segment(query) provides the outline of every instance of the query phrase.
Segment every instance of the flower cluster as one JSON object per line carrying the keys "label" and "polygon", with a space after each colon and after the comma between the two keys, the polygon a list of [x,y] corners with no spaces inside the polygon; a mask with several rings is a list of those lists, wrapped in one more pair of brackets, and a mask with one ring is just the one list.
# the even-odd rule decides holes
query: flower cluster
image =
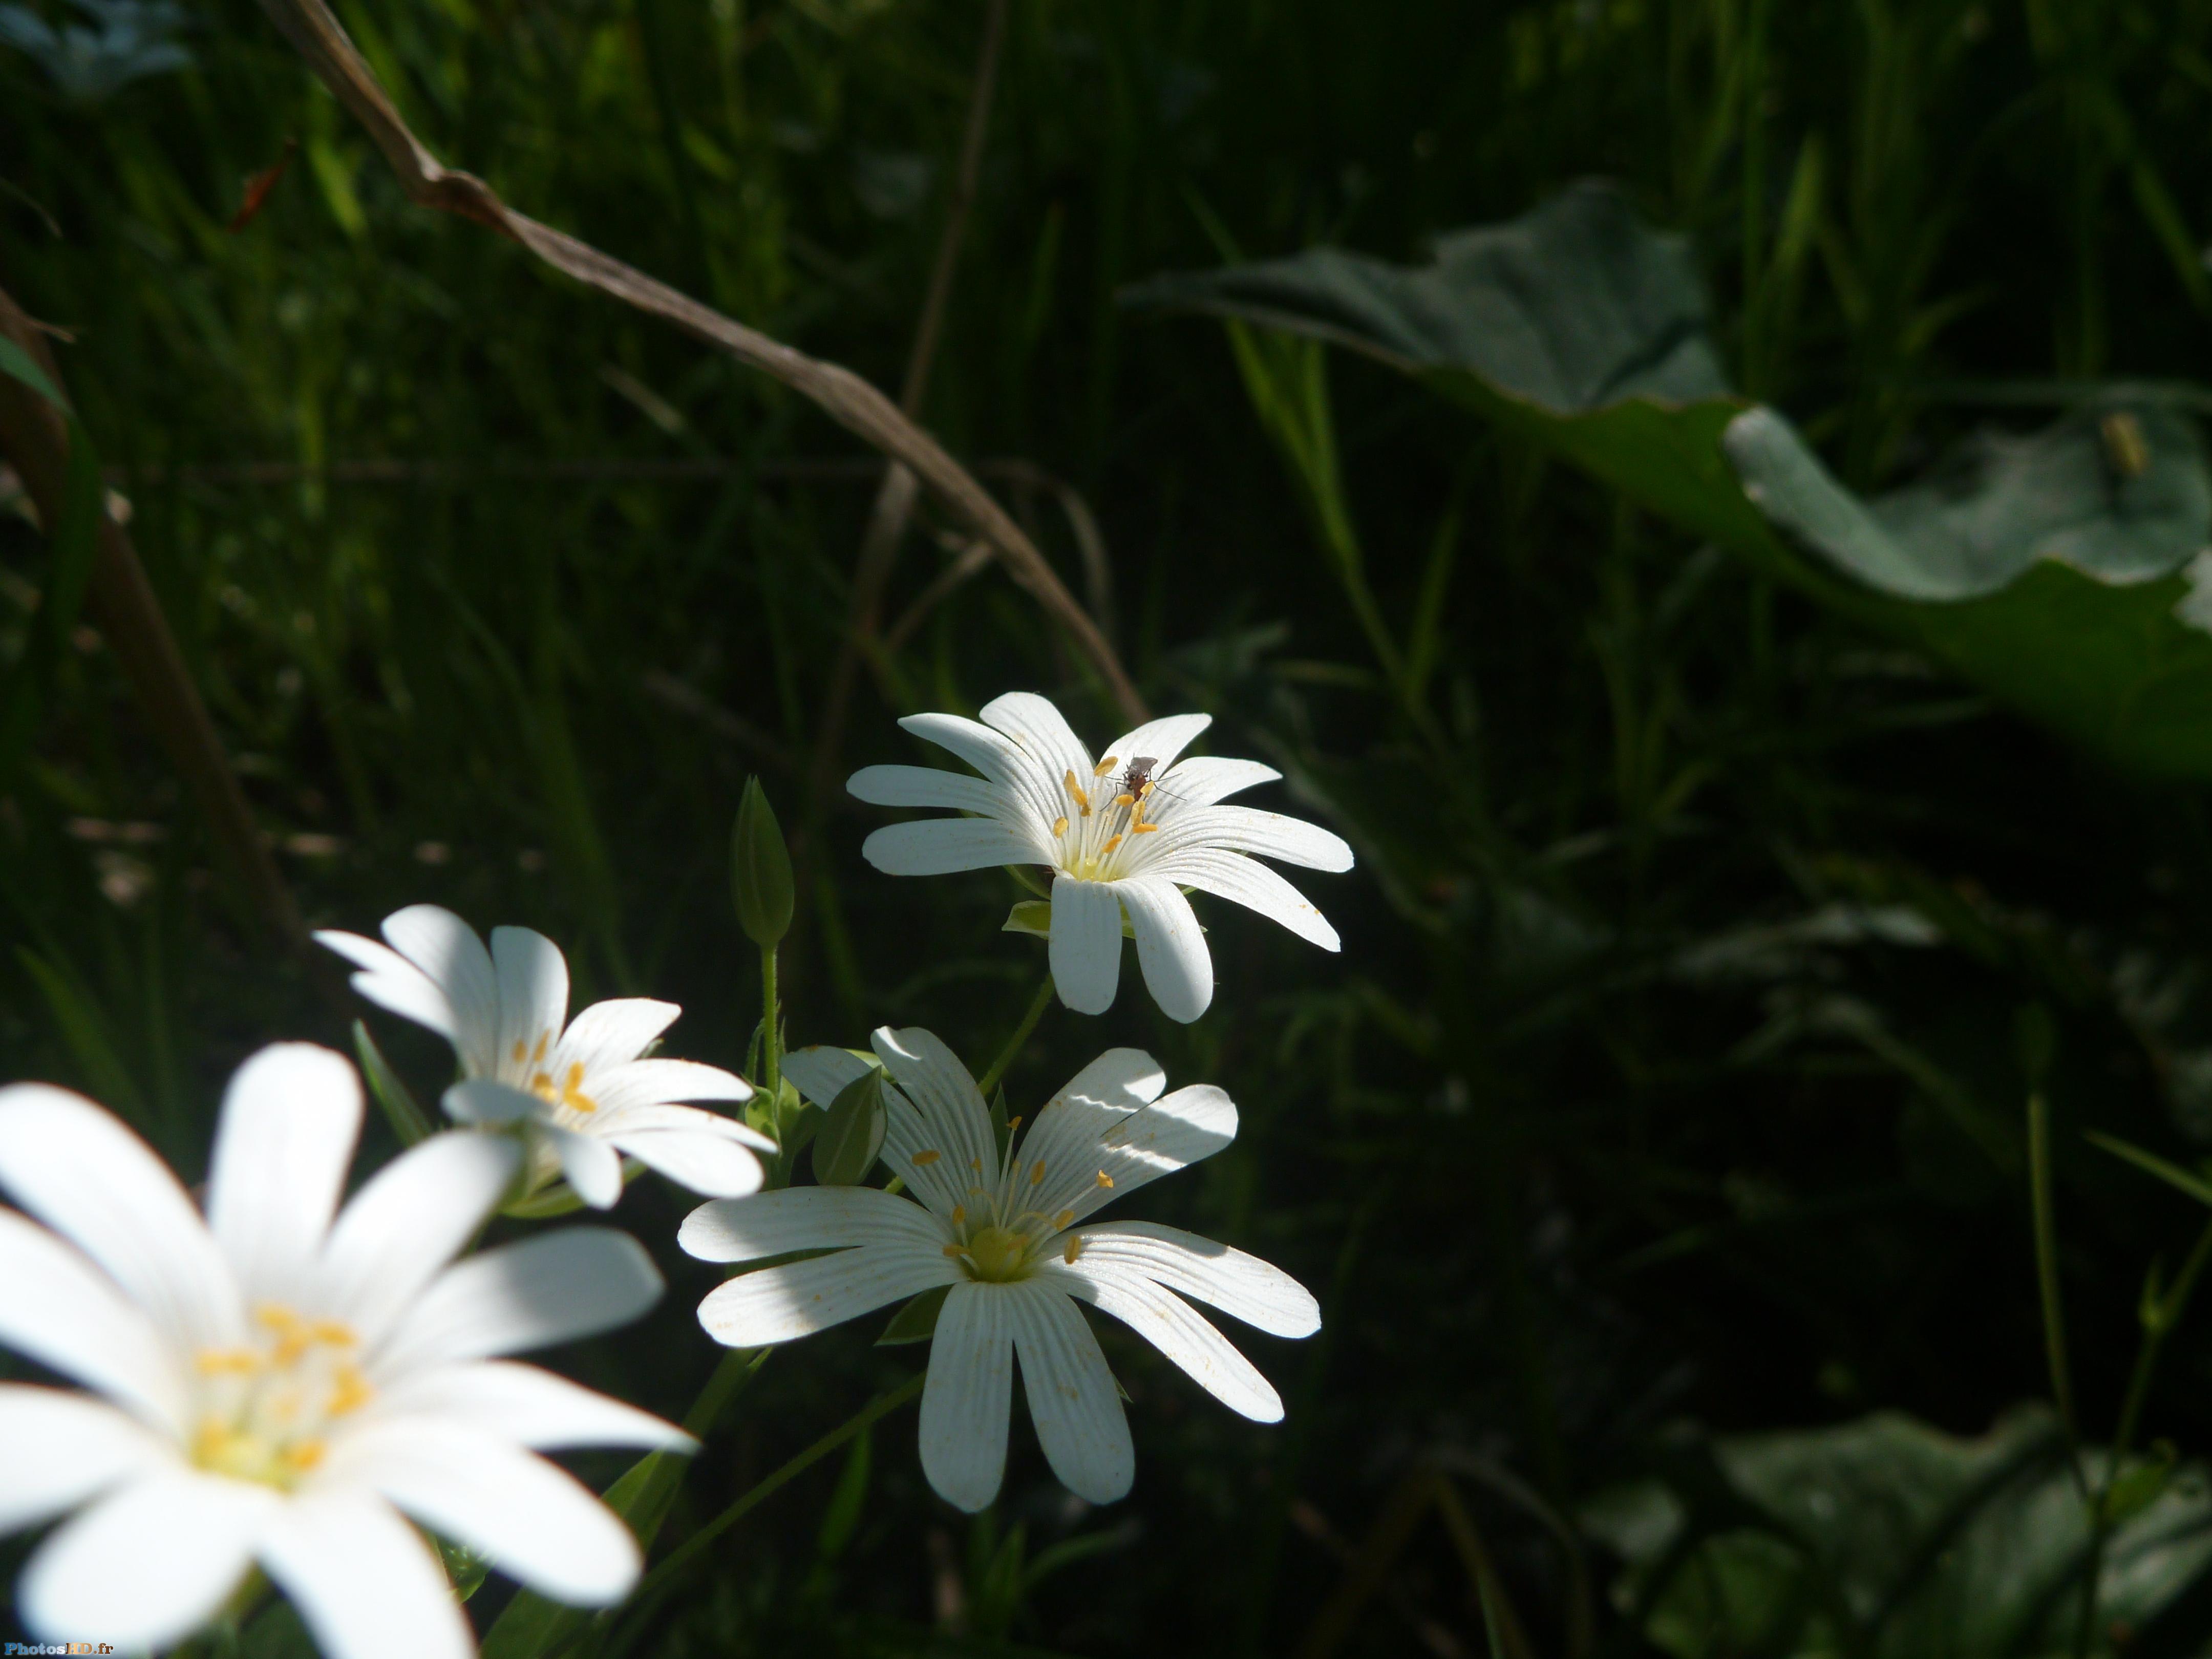
{"label": "flower cluster", "polygon": [[[120,1120],[81,1096],[37,1083],[0,1088],[0,1343],[80,1387],[0,1383],[0,1532],[58,1522],[32,1553],[16,1591],[23,1623],[48,1640],[92,1632],[125,1649],[161,1648],[251,1609],[264,1582],[290,1599],[326,1654],[465,1659],[474,1638],[435,1539],[560,1602],[605,1607],[629,1594],[642,1565],[636,1537],[611,1508],[539,1453],[592,1445],[688,1453],[692,1437],[653,1416],[505,1356],[615,1328],[658,1298],[660,1274],[634,1238],[599,1226],[564,1226],[468,1253],[488,1221],[615,1206],[629,1177],[650,1170],[702,1196],[676,1241],[692,1256],[738,1268],[698,1309],[707,1334],[741,1350],[787,1342],[896,1303],[931,1345],[919,1421],[921,1465],[938,1493],[968,1511],[989,1505],[1003,1482],[1016,1359],[1043,1456],[1069,1491],[1102,1504],[1131,1490],[1135,1457],[1120,1391],[1081,1303],[1128,1327],[1234,1411],[1266,1423],[1283,1415],[1277,1392],[1193,1302],[1280,1337],[1311,1335],[1320,1310],[1297,1282],[1258,1258],[1165,1225],[1098,1217],[1106,1206],[1231,1144],[1238,1115],[1225,1092],[1203,1082],[1171,1091],[1150,1054],[1110,1048],[1024,1121],[996,1115],[966,1066],[928,1030],[878,1029],[867,1052],[820,1047],[781,1055],[774,951],[791,915],[789,860],[757,787],[741,815],[734,860],[739,918],[764,957],[763,1061],[764,1094],[737,1073],[655,1052],[680,1009],[644,998],[598,1001],[570,1018],[568,963],[551,940],[515,927],[481,938],[449,910],[418,904],[386,918],[380,939],[325,931],[365,999],[447,1039],[458,1072],[441,1103],[457,1127],[421,1136],[342,1202],[365,1113],[362,1080],[344,1057],[304,1043],[267,1047],[239,1069],[223,1101],[201,1202]],[[1185,890],[1227,896],[1334,951],[1335,933],[1253,853],[1328,870],[1350,866],[1344,842],[1310,824],[1218,802],[1278,775],[1255,763],[1182,757],[1207,717],[1185,715],[1139,726],[1095,762],[1044,699],[1018,693],[986,706],[981,724],[933,714],[904,722],[984,775],[872,766],[851,780],[863,799],[977,813],[878,830],[863,851],[879,869],[911,875],[1022,862],[1051,868],[1050,981],[1078,1012],[1111,1006],[1125,925],[1162,1011],[1188,1022],[1211,1001],[1212,964]],[[817,1108],[841,1149],[803,1186],[769,1133]],[[752,1121],[698,1103],[752,1107]]]}

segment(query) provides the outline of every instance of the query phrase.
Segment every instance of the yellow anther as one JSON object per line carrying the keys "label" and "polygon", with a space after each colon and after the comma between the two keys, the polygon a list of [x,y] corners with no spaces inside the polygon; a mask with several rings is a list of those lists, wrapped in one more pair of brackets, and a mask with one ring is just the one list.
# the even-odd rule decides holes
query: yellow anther
{"label": "yellow anther", "polygon": [[1054,1217],[1053,1224],[1055,1229],[1064,1229],[1072,1224],[1074,1218],[1074,1212],[1071,1209],[1064,1209]]}
{"label": "yellow anther", "polygon": [[1094,777],[1103,777],[1114,771],[1117,764],[1117,757],[1110,755],[1101,760],[1094,769],[1093,774]]}
{"label": "yellow anther", "polygon": [[1131,834],[1140,834],[1158,832],[1163,827],[1156,823],[1139,822],[1131,825]]}
{"label": "yellow anther", "polygon": [[550,1042],[550,1032],[540,1032],[531,1056],[531,1063],[534,1065],[543,1064]]}
{"label": "yellow anther", "polygon": [[1128,793],[1124,793],[1115,797],[1113,805],[1118,807],[1133,808],[1137,805],[1137,797]]}
{"label": "yellow anther", "polygon": [[1039,1159],[1033,1165],[1030,1174],[1030,1184],[1034,1187],[1042,1183],[1045,1171],[1044,1160]]}
{"label": "yellow anther", "polygon": [[948,1244],[942,1249],[942,1254],[949,1258],[957,1259],[968,1254],[966,1248],[957,1244]]}
{"label": "yellow anther", "polygon": [[1154,783],[1153,780],[1146,779],[1137,792],[1140,799],[1149,797],[1154,787]]}
{"label": "yellow anther", "polygon": [[1075,1262],[1081,1250],[1083,1242],[1079,1235],[1069,1237],[1064,1251],[1064,1261],[1070,1265]]}
{"label": "yellow anther", "polygon": [[1118,833],[1109,838],[1101,849],[1102,855],[1110,854],[1117,848],[1124,837]]}
{"label": "yellow anther", "polygon": [[951,1216],[951,1223],[957,1226],[965,1224],[966,1211],[963,1206],[956,1206]]}
{"label": "yellow anther", "polygon": [[1103,1168],[1097,1171],[1096,1178],[1097,1185],[1101,1188],[1112,1188],[1115,1183]]}
{"label": "yellow anther", "polygon": [[1069,768],[1065,774],[1064,781],[1066,789],[1077,803],[1083,816],[1089,816],[1091,809],[1088,793],[1079,782],[1073,769]]}
{"label": "yellow anther", "polygon": [[1069,822],[1064,814],[1056,818],[1053,826],[1052,833],[1056,839],[1064,836]]}
{"label": "yellow anther", "polygon": [[937,1162],[942,1156],[941,1152],[934,1149],[925,1149],[915,1154],[911,1162],[917,1167],[926,1167]]}
{"label": "yellow anther", "polygon": [[981,1161],[980,1157],[971,1157],[970,1163],[971,1171],[980,1174],[981,1170]]}
{"label": "yellow anther", "polygon": [[1010,1119],[1007,1127],[1010,1134],[1018,1130],[1024,1120],[1022,1115],[1017,1115]]}
{"label": "yellow anther", "polygon": [[335,1417],[347,1414],[367,1404],[374,1396],[374,1391],[357,1369],[345,1365],[337,1371],[335,1386],[326,1409],[328,1415]]}
{"label": "yellow anther", "polygon": [[195,1369],[203,1376],[230,1374],[250,1374],[258,1368],[261,1358],[253,1351],[243,1349],[210,1349],[201,1351],[195,1358]]}
{"label": "yellow anther", "polygon": [[527,1057],[527,1050],[523,1040],[517,1039],[511,1052],[514,1062],[519,1065],[525,1063]]}
{"label": "yellow anther", "polygon": [[316,1468],[324,1458],[325,1448],[321,1441],[308,1439],[285,1447],[279,1455],[283,1463],[295,1472],[303,1473]]}
{"label": "yellow anther", "polygon": [[358,1338],[352,1328],[342,1322],[332,1320],[320,1320],[313,1322],[309,1328],[314,1341],[331,1346],[351,1346],[357,1343]]}

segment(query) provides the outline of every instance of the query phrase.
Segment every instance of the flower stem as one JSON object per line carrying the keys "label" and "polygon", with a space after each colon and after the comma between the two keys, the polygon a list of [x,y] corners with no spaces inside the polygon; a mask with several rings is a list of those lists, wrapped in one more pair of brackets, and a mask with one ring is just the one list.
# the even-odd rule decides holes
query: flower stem
{"label": "flower stem", "polygon": [[926,1371],[874,1399],[840,1426],[828,1432],[753,1486],[669,1554],[643,1578],[633,1596],[630,1617],[605,1650],[605,1659],[617,1659],[632,1644],[656,1607],[702,1553],[747,1513],[809,1468],[890,1413],[919,1395],[927,1380]]}
{"label": "flower stem", "polygon": [[2053,1396],[2070,1446],[2078,1448],[2078,1427],[2074,1408],[2057,1259],[2057,1246],[2049,1144],[2049,1113],[2043,1091],[2039,1087],[2030,1091],[2027,1104],[2031,1195],[2039,1285],[2047,1362]]}
{"label": "flower stem", "polygon": [[761,949],[763,1002],[763,1081],[772,1107],[780,1112],[781,1053],[777,975],[777,949],[773,945]]}
{"label": "flower stem", "polygon": [[978,1089],[987,1101],[1023,1048],[1043,1015],[1054,990],[1053,977],[1048,969],[1018,1026],[1002,1051],[978,1083]]}

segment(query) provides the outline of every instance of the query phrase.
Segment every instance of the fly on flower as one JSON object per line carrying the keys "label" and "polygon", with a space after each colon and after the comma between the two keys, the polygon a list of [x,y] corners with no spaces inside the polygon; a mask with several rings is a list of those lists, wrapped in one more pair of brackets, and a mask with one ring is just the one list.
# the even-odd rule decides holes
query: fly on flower
{"label": "fly on flower", "polygon": [[941,874],[1008,864],[1042,865],[1053,872],[1049,965],[1062,1002],[1077,1012],[1098,1014],[1112,1006],[1118,983],[1125,917],[1148,989],[1169,1017],[1188,1023],[1206,1012],[1214,990],[1212,957],[1183,890],[1203,891],[1244,905],[1329,951],[1340,948],[1336,931],[1295,888],[1250,854],[1323,871],[1350,870],[1353,854],[1341,837],[1300,819],[1220,802],[1237,793],[1281,775],[1258,762],[1212,757],[1177,758],[1212,720],[1203,714],[1156,720],[1127,734],[1095,762],[1049,700],[1030,693],[1008,693],[983,708],[981,723],[940,713],[908,716],[900,725],[969,763],[982,776],[897,764],[866,767],[848,780],[852,794],[878,805],[950,808],[971,816],[921,820],[878,830],[867,837],[862,853],[877,868],[895,875]]}
{"label": "fly on flower", "polygon": [[775,1142],[734,1119],[676,1102],[747,1100],[754,1091],[743,1079],[719,1068],[674,1059],[641,1058],[681,1012],[678,1005],[643,999],[601,1000],[568,1021],[568,976],[564,957],[553,943],[529,928],[495,927],[489,951],[461,919],[440,907],[417,904],[387,916],[381,928],[388,945],[342,932],[321,931],[314,938],[357,965],[352,986],[369,1000],[444,1036],[453,1046],[463,1076],[443,1097],[446,1111],[462,1122],[520,1128],[530,1148],[520,1197],[538,1192],[562,1176],[577,1196],[597,1209],[611,1207],[621,1194],[626,1156],[706,1196],[729,1197],[756,1192],[764,1178],[756,1151],[774,1152]]}
{"label": "fly on flower", "polygon": [[[1112,1048],[1078,1074],[1002,1153],[977,1085],[950,1049],[927,1030],[883,1029],[872,1040],[890,1080],[884,1158],[914,1198],[861,1186],[795,1188],[702,1206],[684,1223],[678,1242],[693,1256],[736,1263],[802,1250],[833,1252],[739,1275],[708,1295],[700,1322],[719,1343],[746,1347],[790,1341],[933,1288],[946,1291],[933,1338],[919,1426],[921,1464],[933,1488],[970,1512],[988,1506],[1002,1484],[1015,1355],[1040,1443],[1054,1474],[1073,1492],[1097,1504],[1125,1496],[1134,1478],[1133,1449],[1114,1377],[1076,1302],[1086,1302],[1127,1324],[1233,1410],[1260,1422],[1280,1420],[1282,1403],[1269,1382],[1184,1297],[1208,1303],[1272,1334],[1304,1338],[1320,1328],[1314,1297],[1281,1270],[1230,1247],[1153,1223],[1091,1221],[1103,1206],[1230,1145],[1237,1128],[1235,1106],[1218,1088],[1196,1085],[1162,1097],[1165,1077],[1149,1054]],[[869,1068],[861,1056],[823,1047],[788,1055],[784,1072],[810,1100],[825,1106]]]}
{"label": "fly on flower", "polygon": [[657,1299],[659,1275],[634,1239],[601,1228],[571,1227],[453,1263],[511,1184],[521,1151],[507,1137],[449,1132],[411,1147],[338,1207],[363,1115],[360,1081],[342,1056],[306,1044],[267,1048],[240,1067],[223,1102],[202,1213],[169,1170],[126,1127],[88,1099],[40,1084],[0,1088],[0,1188],[37,1220],[0,1208],[0,1341],[94,1391],[0,1383],[0,1532],[70,1516],[33,1553],[17,1589],[24,1623],[50,1641],[97,1632],[126,1651],[169,1648],[214,1619],[258,1567],[293,1601],[326,1654],[467,1659],[475,1644],[437,1556],[406,1517],[465,1546],[530,1588],[562,1601],[606,1607],[629,1593],[641,1565],[633,1534],[591,1492],[532,1451],[599,1444],[690,1450],[689,1437],[654,1418],[544,1371],[495,1358],[626,1324]]}

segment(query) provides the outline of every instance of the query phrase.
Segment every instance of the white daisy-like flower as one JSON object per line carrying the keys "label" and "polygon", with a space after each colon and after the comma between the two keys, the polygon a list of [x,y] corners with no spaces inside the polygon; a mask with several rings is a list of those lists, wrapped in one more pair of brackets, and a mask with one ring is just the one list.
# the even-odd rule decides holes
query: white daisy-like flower
{"label": "white daisy-like flower", "polygon": [[641,1058],[682,1012],[678,1005],[644,998],[593,1003],[568,1022],[568,971],[559,947],[532,929],[495,927],[489,951],[464,921],[444,908],[426,903],[397,911],[381,924],[386,944],[338,931],[318,932],[314,939],[357,965],[351,985],[367,999],[448,1039],[464,1075],[443,1097],[447,1112],[465,1123],[520,1127],[531,1147],[523,1188],[534,1193],[560,1176],[586,1204],[611,1207],[623,1190],[624,1155],[706,1196],[734,1198],[757,1191],[764,1177],[756,1151],[775,1152],[775,1142],[738,1121],[676,1102],[749,1100],[754,1091],[742,1078],[717,1067],[672,1059]]}
{"label": "white daisy-like flower", "polygon": [[1212,720],[1197,713],[1153,720],[1124,735],[1095,762],[1052,702],[1039,695],[1016,692],[1000,696],[980,710],[981,724],[944,713],[906,716],[900,726],[972,764],[982,777],[908,765],[871,765],[848,781],[851,793],[873,805],[951,808],[975,816],[908,822],[874,831],[861,849],[871,864],[890,875],[934,875],[1005,865],[1042,865],[1052,870],[1049,963],[1060,1000],[1085,1014],[1106,1012],[1116,993],[1126,916],[1146,985],[1163,1012],[1179,1022],[1194,1021],[1211,1003],[1214,982],[1210,952],[1182,889],[1197,890],[1243,904],[1331,952],[1340,947],[1335,929],[1287,882],[1248,854],[1328,872],[1350,870],[1353,854],[1341,837],[1300,819],[1219,802],[1281,775],[1260,762],[1179,756]]}
{"label": "white daisy-like flower", "polygon": [[[736,1347],[787,1342],[933,1288],[948,1287],[934,1330],[920,1418],[920,1458],[933,1487],[969,1512],[988,1505],[1001,1484],[1009,1423],[1012,1356],[1018,1352],[1030,1413],[1048,1463],[1068,1489],[1097,1504],[1125,1496],[1133,1480],[1133,1450],[1115,1383],[1092,1331],[1073,1304],[1085,1301],[1126,1323],[1226,1405],[1255,1421],[1278,1422],[1284,1413],[1275,1389],[1185,1297],[1205,1301],[1271,1334],[1303,1338],[1320,1328],[1315,1297],[1278,1267],[1231,1248],[1161,1224],[1086,1220],[1101,1206],[1229,1146],[1237,1131],[1236,1107],[1219,1088],[1196,1085],[1161,1097],[1165,1078],[1151,1056],[1133,1048],[1109,1049],[1056,1094],[1002,1158],[981,1092],[965,1066],[928,1030],[882,1029],[872,1039],[888,1075],[884,1158],[914,1199],[863,1186],[796,1188],[701,1206],[683,1224],[678,1243],[702,1259],[733,1263],[803,1250],[835,1252],[738,1275],[705,1297],[699,1319],[715,1340]],[[825,1105],[869,1068],[861,1056],[821,1047],[788,1055],[784,1072],[810,1099]]]}
{"label": "white daisy-like flower", "polygon": [[548,1372],[495,1358],[624,1324],[657,1299],[661,1279],[636,1241],[602,1228],[568,1228],[453,1262],[513,1180],[521,1150],[508,1137],[451,1132],[410,1148],[337,1207],[363,1115],[360,1081],[345,1059],[307,1044],[266,1048],[240,1068],[224,1099],[202,1214],[166,1165],[120,1121],[87,1099],[43,1084],[0,1089],[0,1186],[28,1216],[0,1208],[0,1341],[94,1391],[0,1384],[0,1532],[75,1513],[38,1547],[17,1585],[21,1617],[43,1639],[99,1638],[128,1651],[170,1646],[215,1617],[258,1564],[334,1659],[466,1659],[475,1643],[435,1553],[404,1516],[468,1547],[531,1589],[572,1604],[611,1606],[632,1588],[641,1561],[632,1534],[589,1490],[530,1450],[595,1444],[692,1449],[681,1431]]}

